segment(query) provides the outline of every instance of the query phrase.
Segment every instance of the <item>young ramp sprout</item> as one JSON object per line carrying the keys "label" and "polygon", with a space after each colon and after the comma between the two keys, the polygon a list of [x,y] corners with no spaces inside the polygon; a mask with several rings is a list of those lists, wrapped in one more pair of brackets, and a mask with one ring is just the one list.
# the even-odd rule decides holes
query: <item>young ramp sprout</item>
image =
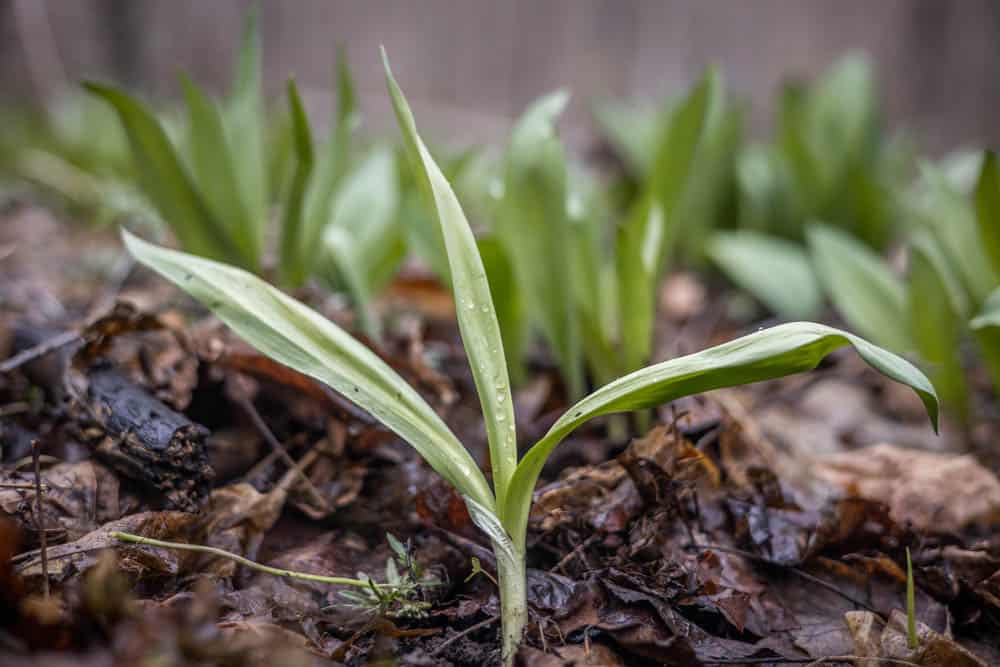
{"label": "young ramp sprout", "polygon": [[850,344],[871,367],[916,390],[936,427],[938,403],[933,387],[923,374],[903,359],[849,333],[809,322],[791,323],[761,331],[694,354],[647,367],[613,381],[572,406],[518,462],[514,419],[507,367],[496,313],[475,239],[456,196],[417,133],[413,115],[385,60],[386,80],[408,154],[428,202],[435,213],[445,245],[461,335],[472,370],[488,433],[493,489],[463,445],[422,397],[380,358],[327,319],[246,271],[210,260],[154,246],[124,231],[124,241],[135,257],[197,298],[250,344],[277,361],[325,383],[372,414],[411,446],[463,496],[475,524],[487,534],[496,555],[502,618],[502,659],[512,665],[527,619],[526,572],[525,558],[527,521],[534,488],[545,461],[561,441],[582,423],[601,415],[650,408],[684,396],[718,388],[771,379],[814,368],[829,352]]}

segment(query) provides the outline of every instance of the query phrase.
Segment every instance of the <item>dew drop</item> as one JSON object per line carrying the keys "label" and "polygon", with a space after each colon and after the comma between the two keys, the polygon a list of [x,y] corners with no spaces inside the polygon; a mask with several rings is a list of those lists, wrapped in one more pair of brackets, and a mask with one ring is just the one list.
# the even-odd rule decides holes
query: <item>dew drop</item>
{"label": "dew drop", "polygon": [[475,309],[475,303],[471,300],[467,302],[466,303],[467,308],[471,310]]}
{"label": "dew drop", "polygon": [[481,312],[485,314],[489,312],[489,307],[486,305],[482,305],[481,308]]}
{"label": "dew drop", "polygon": [[505,393],[501,391],[497,393],[496,398],[498,402],[499,403],[503,403],[506,399],[506,393]]}
{"label": "dew drop", "polygon": [[497,421],[500,422],[505,422],[506,420],[506,415],[502,412],[497,415]]}

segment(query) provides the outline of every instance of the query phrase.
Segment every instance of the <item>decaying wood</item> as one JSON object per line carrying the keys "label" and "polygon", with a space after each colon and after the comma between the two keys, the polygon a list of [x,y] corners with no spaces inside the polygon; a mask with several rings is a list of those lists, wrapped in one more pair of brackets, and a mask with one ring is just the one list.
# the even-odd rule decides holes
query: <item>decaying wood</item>
{"label": "decaying wood", "polygon": [[213,473],[207,462],[205,442],[209,430],[171,409],[105,361],[98,361],[86,371],[87,387],[81,398],[85,412],[95,427],[92,440],[95,455],[121,474],[164,496],[168,507],[193,512],[207,496]]}

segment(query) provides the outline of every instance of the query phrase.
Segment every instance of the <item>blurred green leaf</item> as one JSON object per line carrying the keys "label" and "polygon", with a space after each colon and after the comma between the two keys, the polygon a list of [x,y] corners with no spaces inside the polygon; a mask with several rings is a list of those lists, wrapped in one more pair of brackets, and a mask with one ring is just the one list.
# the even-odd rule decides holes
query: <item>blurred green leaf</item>
{"label": "blurred green leaf", "polygon": [[708,254],[715,263],[736,285],[752,294],[773,312],[784,318],[793,319],[815,317],[822,304],[822,295],[807,252],[803,247],[793,242],[752,231],[747,230],[732,232],[720,232],[715,235],[708,249]]}
{"label": "blurred green leaf", "polygon": [[908,351],[911,347],[907,327],[905,286],[891,270],[886,262],[869,248],[846,233],[826,225],[814,224],[807,229],[807,238],[815,270],[820,283],[841,316],[850,327],[878,344],[898,352]]}
{"label": "blurred green leaf", "polygon": [[181,83],[188,109],[188,154],[193,178],[215,218],[224,224],[228,235],[241,253],[240,265],[253,271],[258,270],[259,254],[254,230],[235,177],[235,170],[221,114],[213,101],[195,84],[187,76],[182,76]]}
{"label": "blurred green leaf", "polygon": [[582,396],[584,388],[583,359],[573,280],[571,229],[567,213],[567,179],[564,149],[556,134],[555,121],[568,101],[568,95],[562,90],[540,98],[529,107],[514,127],[505,159],[503,196],[495,223],[496,232],[511,262],[531,323],[538,327],[558,363],[571,397]]}
{"label": "blurred green leaf", "polygon": [[968,396],[959,350],[966,314],[965,295],[950,269],[944,256],[927,232],[914,239],[911,250],[907,307],[909,328],[912,340],[921,357],[928,365],[930,376],[942,399],[963,422],[968,419]]}
{"label": "blurred green leaf", "polygon": [[197,254],[238,263],[243,258],[228,236],[224,225],[212,213],[209,207],[197,191],[159,121],[145,106],[126,94],[112,87],[94,83],[86,83],[84,88],[106,101],[116,110],[128,137],[133,151],[137,182],[184,247]]}
{"label": "blurred green leaf", "polygon": [[313,146],[310,125],[294,80],[288,80],[287,93],[292,123],[292,132],[295,160],[295,171],[286,199],[284,218],[282,222],[279,266],[283,282],[292,287],[301,286],[307,278],[312,256],[318,249],[317,239],[308,239],[304,237],[306,230],[305,219],[305,204],[314,163]]}
{"label": "blurred green leaf", "polygon": [[518,286],[514,273],[513,264],[507,256],[504,246],[494,237],[479,238],[477,244],[489,282],[491,295],[495,305],[511,381],[514,386],[521,384],[526,377],[525,358],[527,342],[528,327],[521,291]]}
{"label": "blurred green leaf", "polygon": [[995,394],[1000,396],[1000,288],[996,288],[989,296],[980,312],[969,324],[972,329],[991,376]]}
{"label": "blurred green leaf", "polygon": [[975,192],[976,213],[979,235],[985,253],[991,263],[995,273],[1000,276],[1000,171],[997,166],[996,152],[987,151],[983,160]]}

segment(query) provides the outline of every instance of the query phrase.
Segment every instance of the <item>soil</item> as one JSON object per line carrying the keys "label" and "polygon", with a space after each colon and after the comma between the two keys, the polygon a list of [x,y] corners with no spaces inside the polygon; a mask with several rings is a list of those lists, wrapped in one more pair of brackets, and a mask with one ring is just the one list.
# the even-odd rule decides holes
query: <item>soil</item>
{"label": "soil", "polygon": [[[255,353],[194,303],[124,257],[112,231],[75,226],[32,204],[19,202],[0,213],[0,482],[0,665],[488,665],[498,661],[498,605],[491,552],[457,496],[408,447],[344,397]],[[834,354],[813,374],[682,400],[656,410],[650,426],[614,442],[604,421],[571,435],[549,463],[537,491],[529,527],[529,623],[520,665],[1000,665],[1000,483],[997,478],[997,409],[982,380],[975,424],[962,430],[947,422],[936,437],[916,397],[867,370],[850,354]],[[388,336],[376,350],[425,396],[485,467],[485,434],[447,293],[424,275],[403,273],[382,300]],[[677,274],[664,284],[657,350],[661,358],[700,349],[758,326],[726,319],[726,294],[690,274]],[[539,349],[515,401],[522,449],[528,447],[567,405],[551,361]],[[362,589],[277,577],[210,554],[121,542],[114,532],[215,547],[276,568],[405,583],[404,594],[383,600]],[[906,551],[912,556],[918,645],[909,646],[906,615]],[[348,329],[352,314],[320,292],[298,294]]]}

